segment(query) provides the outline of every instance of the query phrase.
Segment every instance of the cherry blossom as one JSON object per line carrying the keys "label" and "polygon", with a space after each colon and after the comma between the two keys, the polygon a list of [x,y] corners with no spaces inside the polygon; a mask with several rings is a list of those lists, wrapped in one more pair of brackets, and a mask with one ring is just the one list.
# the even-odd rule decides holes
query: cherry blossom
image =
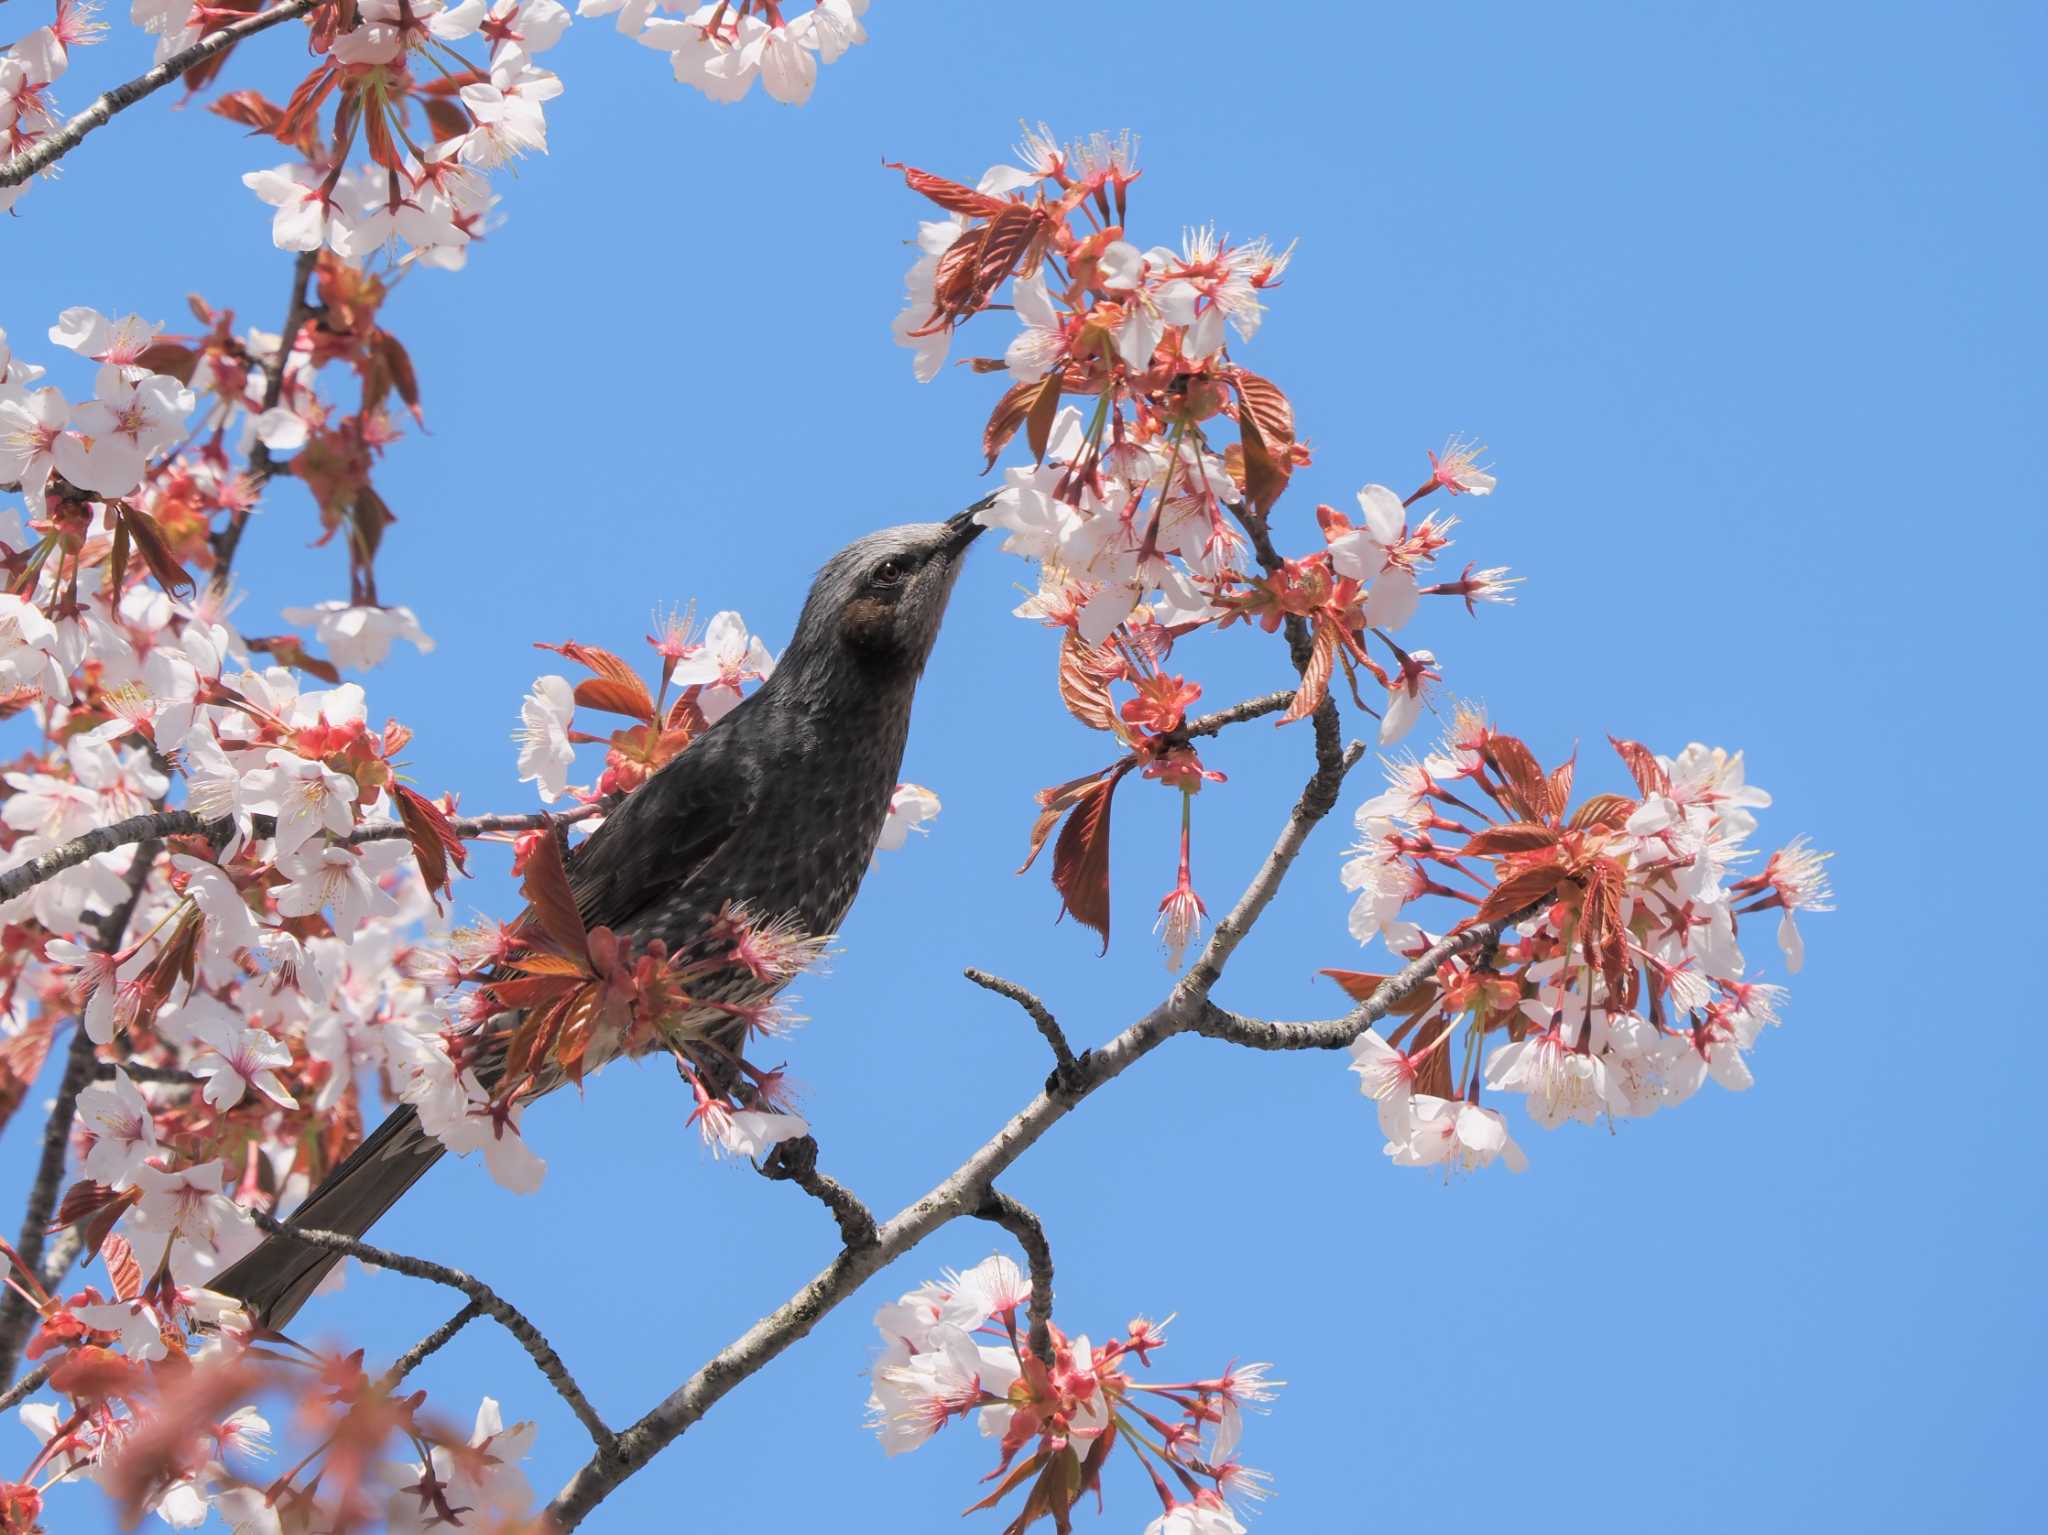
{"label": "cherry blossom", "polygon": [[892,793],[886,817],[876,845],[877,852],[897,851],[903,848],[910,833],[928,834],[931,822],[937,818],[941,808],[939,797],[929,789],[913,783],[899,783]]}
{"label": "cherry blossom", "polygon": [[125,1072],[117,1068],[108,1080],[94,1083],[80,1092],[77,1102],[76,1122],[93,1137],[82,1164],[87,1175],[113,1188],[126,1187],[158,1146],[151,1106]]}
{"label": "cherry blossom", "polygon": [[567,679],[555,674],[538,678],[521,706],[521,727],[513,736],[521,747],[518,760],[519,782],[536,782],[542,800],[552,803],[567,791],[567,773],[574,763],[576,753],[568,733],[574,710],[573,694]]}
{"label": "cherry blossom", "polygon": [[410,608],[359,605],[331,599],[309,608],[295,607],[284,610],[284,618],[296,625],[313,627],[317,639],[337,667],[346,670],[367,670],[384,662],[394,639],[405,639],[424,655],[435,648]]}
{"label": "cherry blossom", "polygon": [[217,1108],[232,1108],[251,1087],[284,1109],[297,1108],[297,1100],[283,1087],[276,1070],[292,1064],[292,1051],[265,1029],[237,1027],[232,1019],[220,1019],[194,1029],[195,1039],[206,1048],[192,1059],[192,1071],[207,1080],[202,1096]]}
{"label": "cherry blossom", "polygon": [[697,704],[707,722],[715,722],[737,704],[745,683],[765,680],[773,669],[773,660],[760,638],[750,635],[739,613],[722,610],[709,621],[701,643],[675,663],[671,676],[678,685],[702,687]]}
{"label": "cherry blossom", "polygon": [[124,495],[138,487],[147,460],[177,437],[197,403],[192,391],[168,376],[148,374],[134,381],[125,369],[110,364],[102,367],[95,382],[95,397],[72,410],[67,431],[55,441],[55,468],[77,487],[112,495]]}

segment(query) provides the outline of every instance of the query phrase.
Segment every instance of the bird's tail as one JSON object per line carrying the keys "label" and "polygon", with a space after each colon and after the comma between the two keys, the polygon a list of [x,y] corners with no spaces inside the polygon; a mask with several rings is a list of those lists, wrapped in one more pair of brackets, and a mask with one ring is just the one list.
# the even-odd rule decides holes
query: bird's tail
{"label": "bird's tail", "polygon": [[[361,1237],[443,1153],[442,1143],[421,1129],[413,1107],[400,1106],[340,1164],[293,1214],[288,1225]],[[283,1328],[343,1255],[273,1235],[217,1278],[210,1288],[241,1300],[253,1319],[271,1328]]]}

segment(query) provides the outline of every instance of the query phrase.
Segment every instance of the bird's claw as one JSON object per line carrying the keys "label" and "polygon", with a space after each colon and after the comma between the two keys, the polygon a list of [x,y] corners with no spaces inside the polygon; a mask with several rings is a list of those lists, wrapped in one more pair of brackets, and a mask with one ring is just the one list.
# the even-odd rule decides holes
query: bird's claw
{"label": "bird's claw", "polygon": [[1057,1064],[1047,1077],[1044,1090],[1049,1097],[1070,1100],[1079,1099],[1092,1085],[1092,1050],[1084,1050],[1077,1056],[1069,1058]]}

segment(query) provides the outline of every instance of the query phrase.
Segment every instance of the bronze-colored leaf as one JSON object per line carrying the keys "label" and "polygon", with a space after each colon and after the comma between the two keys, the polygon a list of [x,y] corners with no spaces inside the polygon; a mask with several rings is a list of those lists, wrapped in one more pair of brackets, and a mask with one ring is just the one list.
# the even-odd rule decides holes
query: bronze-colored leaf
{"label": "bronze-colored leaf", "polygon": [[559,837],[551,833],[539,838],[528,855],[521,890],[540,929],[557,953],[579,960],[587,954],[587,934],[563,864]]}
{"label": "bronze-colored leaf", "polygon": [[1327,619],[1318,619],[1314,625],[1311,651],[1293,700],[1276,722],[1276,727],[1300,720],[1313,712],[1326,697],[1337,651],[1337,632],[1335,624]]}
{"label": "bronze-colored leaf", "polygon": [[982,444],[986,459],[984,473],[993,468],[1004,447],[1022,424],[1041,388],[1041,383],[1034,381],[1013,384],[998,401],[984,428]]}
{"label": "bronze-colored leaf", "polygon": [[1027,439],[1035,461],[1043,464],[1061,396],[1061,375],[1056,369],[1045,377],[1030,405],[1027,418]]}
{"label": "bronze-colored leaf", "polygon": [[1557,831],[1538,823],[1525,821],[1492,826],[1474,835],[1460,851],[1460,856],[1484,856],[1534,852],[1556,844]]}
{"label": "bronze-colored leaf", "polygon": [[1253,415],[1261,439],[1271,451],[1279,453],[1292,446],[1295,440],[1292,407],[1285,394],[1270,381],[1243,368],[1237,368],[1233,380],[1239,397],[1241,410]]}
{"label": "bronze-colored leaf", "polygon": [[900,171],[909,187],[948,211],[976,218],[991,216],[1005,206],[1005,200],[899,162],[884,162],[884,168]]}
{"label": "bronze-colored leaf", "polygon": [[393,783],[390,788],[426,885],[438,911],[440,907],[438,892],[451,892],[450,867],[466,873],[466,850],[444,813],[435,805],[406,785]]}
{"label": "bronze-colored leaf", "polygon": [[1565,878],[1564,870],[1553,862],[1545,862],[1511,874],[1491,892],[1480,908],[1474,920],[1484,922],[1508,916],[1551,895]]}
{"label": "bronze-colored leaf", "polygon": [[1604,793],[1590,797],[1575,810],[1566,824],[1572,830],[1582,830],[1598,826],[1619,827],[1638,806],[1636,801],[1617,794]]}
{"label": "bronze-colored leaf", "polygon": [[1640,743],[1610,736],[1609,740],[1628,768],[1643,796],[1667,794],[1670,787],[1668,775],[1654,753]]}
{"label": "bronze-colored leaf", "polygon": [[1070,631],[1062,642],[1058,678],[1059,694],[1070,713],[1088,728],[1115,733],[1121,739],[1128,739],[1128,731],[1116,711],[1107,676],[1098,662],[1099,652]]}
{"label": "bronze-colored leaf", "polygon": [[655,704],[644,683],[636,676],[630,675],[622,679],[608,676],[585,679],[577,684],[572,695],[577,705],[597,710],[628,716],[652,724]]}
{"label": "bronze-colored leaf", "polygon": [[1131,765],[1127,760],[1082,793],[1062,828],[1054,848],[1052,882],[1062,899],[1063,910],[1102,936],[1104,954],[1108,950],[1110,923],[1110,813],[1116,788]]}
{"label": "bronze-colored leaf", "polygon": [[1548,781],[1540,765],[1524,743],[1511,735],[1492,733],[1487,736],[1485,758],[1502,778],[1507,799],[1519,815],[1531,822],[1551,819]]}
{"label": "bronze-colored leaf", "polygon": [[120,502],[120,522],[127,528],[135,547],[161,588],[174,598],[189,595],[194,589],[194,582],[174,556],[152,516]]}

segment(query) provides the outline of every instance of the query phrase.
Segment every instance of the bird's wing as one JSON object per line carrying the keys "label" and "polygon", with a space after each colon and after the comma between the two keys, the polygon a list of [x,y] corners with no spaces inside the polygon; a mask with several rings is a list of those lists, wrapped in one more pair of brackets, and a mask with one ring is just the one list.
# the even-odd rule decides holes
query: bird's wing
{"label": "bird's wing", "polygon": [[585,924],[630,931],[632,920],[689,880],[747,818],[753,802],[753,778],[718,734],[712,732],[681,753],[617,808],[572,858],[567,875]]}

